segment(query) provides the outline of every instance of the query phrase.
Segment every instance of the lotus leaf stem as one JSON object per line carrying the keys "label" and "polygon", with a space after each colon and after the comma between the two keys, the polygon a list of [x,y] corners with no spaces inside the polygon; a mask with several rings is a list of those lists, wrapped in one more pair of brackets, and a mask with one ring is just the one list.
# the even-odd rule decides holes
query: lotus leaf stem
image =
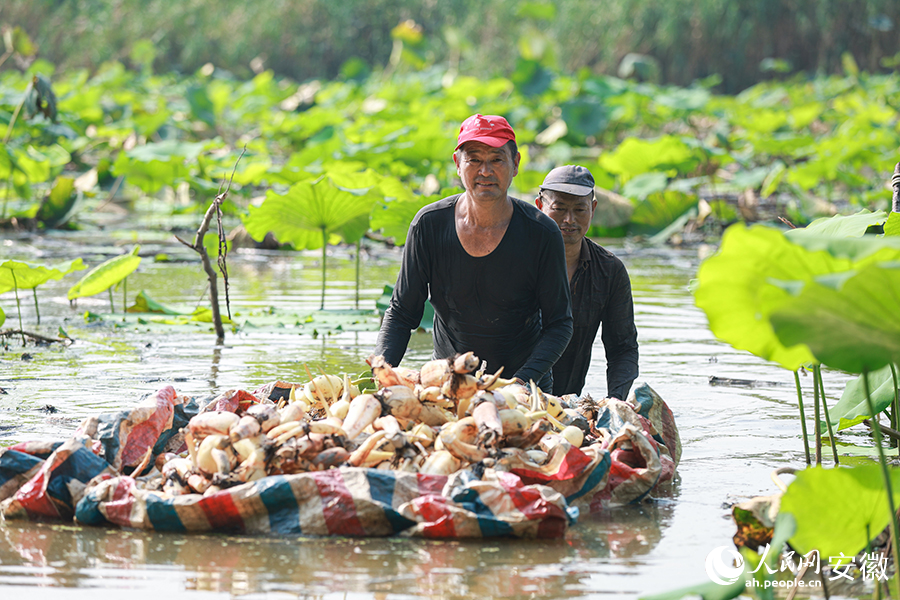
{"label": "lotus leaf stem", "polygon": [[[895,363],[890,363],[894,392],[892,406],[892,412],[896,422],[891,424],[894,429],[900,429],[900,403],[900,398],[898,398],[898,380]],[[898,448],[898,453],[900,453],[900,444],[897,444]]]}
{"label": "lotus leaf stem", "polygon": [[40,317],[39,308],[36,290],[37,286],[36,286],[32,288],[35,308],[36,314],[37,323],[39,326],[40,322]]}
{"label": "lotus leaf stem", "polygon": [[[872,429],[874,436],[886,492],[890,514],[891,538],[895,569],[900,563],[900,540],[898,540],[898,521],[895,506],[891,479],[882,443],[881,431],[875,419],[875,412],[871,397],[868,376],[868,369],[863,369],[863,375],[864,391],[869,412],[875,425]],[[896,597],[900,599],[900,577],[895,575],[894,580],[896,584]]]}
{"label": "lotus leaf stem", "polygon": [[816,466],[821,466],[821,452],[822,448],[821,429],[821,425],[820,402],[819,398],[820,392],[818,379],[815,375],[815,366],[814,368],[813,378],[814,388],[814,412],[815,434],[815,446]]}
{"label": "lotus leaf stem", "polygon": [[832,450],[834,462],[835,465],[839,465],[839,460],[836,448],[836,442],[834,436],[833,428],[828,411],[824,388],[824,383],[821,372],[821,365],[817,364],[814,368],[814,373],[819,382],[819,388],[821,391],[821,400],[826,424],[829,436],[830,443]]}
{"label": "lotus leaf stem", "polygon": [[361,239],[357,240],[356,255],[356,274],[355,303],[355,307],[358,311],[359,307],[359,299],[360,277],[360,259],[361,243]]}
{"label": "lotus leaf stem", "polygon": [[[16,301],[17,311],[19,326],[19,330],[23,331],[21,312],[20,299],[18,293],[17,281],[15,276],[15,272],[13,269],[9,269],[12,277]],[[26,344],[24,332],[21,337],[23,346]]]}
{"label": "lotus leaf stem", "polygon": [[323,246],[322,251],[322,286],[321,293],[320,310],[324,309],[326,278],[326,254],[328,237],[326,228],[322,227]]}
{"label": "lotus leaf stem", "polygon": [[112,286],[107,289],[109,296],[110,304],[111,306],[110,311],[113,315],[115,313],[114,304],[114,300],[113,295]]}
{"label": "lotus leaf stem", "polygon": [[800,381],[799,376],[799,370],[794,371],[795,384],[797,392],[798,404],[799,408],[801,425],[806,461],[807,466],[811,465],[811,460],[808,437],[804,406],[802,398]]}

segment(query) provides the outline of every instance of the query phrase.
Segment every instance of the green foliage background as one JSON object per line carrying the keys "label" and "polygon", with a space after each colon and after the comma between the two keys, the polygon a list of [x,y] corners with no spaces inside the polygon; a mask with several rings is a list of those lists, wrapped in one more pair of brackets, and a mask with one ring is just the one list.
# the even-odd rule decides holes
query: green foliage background
{"label": "green foliage background", "polygon": [[0,21],[22,27],[40,48],[41,56],[67,70],[78,67],[93,68],[108,60],[130,61],[138,68],[141,58],[132,52],[135,40],[152,39],[156,51],[153,67],[157,72],[179,70],[189,74],[208,62],[242,77],[250,76],[250,62],[259,57],[258,65],[299,81],[337,76],[342,69],[386,65],[392,53],[391,29],[407,18],[421,25],[424,41],[411,50],[425,63],[445,63],[465,74],[486,77],[513,70],[522,56],[552,58],[553,66],[570,73],[585,68],[595,74],[615,74],[629,52],[650,56],[652,62],[635,65],[662,83],[682,85],[716,74],[722,75],[722,92],[733,93],[786,70],[833,74],[842,70],[842,56],[848,52],[864,71],[892,70],[900,52],[900,4],[893,0],[563,0],[524,2],[517,0],[347,0],[272,0],[261,4],[232,0],[173,2],[168,0],[6,0],[0,8]]}

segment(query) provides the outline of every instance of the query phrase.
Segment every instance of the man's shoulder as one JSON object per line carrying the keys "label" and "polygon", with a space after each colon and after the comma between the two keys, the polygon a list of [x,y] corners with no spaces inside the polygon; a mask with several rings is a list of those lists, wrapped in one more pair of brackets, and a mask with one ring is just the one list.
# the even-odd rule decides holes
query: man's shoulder
{"label": "man's shoulder", "polygon": [[591,260],[596,266],[605,265],[617,269],[626,270],[623,262],[614,253],[585,236],[584,241],[586,243]]}
{"label": "man's shoulder", "polygon": [[412,225],[416,225],[423,220],[427,221],[432,219],[446,217],[445,211],[453,209],[456,201],[461,194],[457,194],[440,199],[424,206],[418,211],[412,221]]}

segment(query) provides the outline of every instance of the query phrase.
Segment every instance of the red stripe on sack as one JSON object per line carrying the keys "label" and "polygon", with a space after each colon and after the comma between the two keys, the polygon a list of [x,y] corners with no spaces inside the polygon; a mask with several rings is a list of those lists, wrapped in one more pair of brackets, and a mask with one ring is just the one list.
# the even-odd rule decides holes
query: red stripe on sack
{"label": "red stripe on sack", "polygon": [[[592,460],[589,456],[577,448],[571,447],[552,472],[539,471],[531,469],[521,468],[512,468],[511,472],[521,477],[526,484],[541,483],[549,481],[563,481],[576,478],[582,475],[587,466],[589,466]],[[552,465],[553,461],[549,464]]]}
{"label": "red stripe on sack", "polygon": [[366,532],[358,517],[352,495],[348,489],[339,469],[330,469],[313,474],[318,488],[319,494],[322,504],[323,514],[328,532],[332,535],[365,536]]}
{"label": "red stripe on sack", "polygon": [[416,511],[423,520],[420,524],[421,530],[424,537],[437,539],[456,538],[456,532],[452,513],[443,496],[430,494],[420,497],[413,501]]}
{"label": "red stripe on sack", "polygon": [[106,519],[121,526],[127,527],[131,526],[130,516],[134,502],[134,497],[133,490],[135,486],[134,478],[128,477],[121,477],[117,483],[116,487],[113,493],[113,499],[105,504]]}
{"label": "red stripe on sack", "polygon": [[517,509],[530,520],[553,518],[561,518],[563,522],[564,531],[567,517],[563,509],[553,503],[547,501],[536,488],[524,484],[520,478],[510,473],[497,472],[498,481],[508,495]]}
{"label": "red stripe on sack", "polygon": [[604,489],[595,494],[591,501],[590,508],[592,513],[602,508],[602,502],[611,498],[614,490],[620,485],[634,476],[636,470],[618,460],[612,459],[610,466],[608,483]]}
{"label": "red stripe on sack", "polygon": [[43,518],[51,518],[56,519],[61,517],[59,511],[46,492],[47,476],[48,478],[46,463],[39,472],[30,480],[23,485],[15,494],[15,498],[27,512],[30,520],[40,520]]}
{"label": "red stripe on sack", "polygon": [[567,526],[566,517],[556,518],[558,517],[550,517],[541,521],[538,528],[537,538],[542,539],[549,539],[560,538],[564,536]]}
{"label": "red stripe on sack", "polygon": [[[122,466],[137,466],[145,456],[147,449],[155,444],[160,434],[170,422],[174,412],[174,402],[177,394],[172,386],[166,386],[155,392],[155,404],[151,412],[145,420],[135,425],[128,435],[120,455]],[[138,408],[150,408],[146,405]]]}
{"label": "red stripe on sack", "polygon": [[417,482],[419,494],[422,495],[433,494],[440,495],[449,477],[445,475],[438,475],[417,473]]}
{"label": "red stripe on sack", "polygon": [[208,522],[213,530],[222,529],[229,530],[244,529],[244,523],[239,511],[233,500],[231,493],[226,490],[203,498],[198,503],[204,512]]}
{"label": "red stripe on sack", "polygon": [[251,406],[260,403],[259,398],[244,390],[239,390],[235,395],[237,402],[237,410],[234,412],[242,413],[247,410]]}

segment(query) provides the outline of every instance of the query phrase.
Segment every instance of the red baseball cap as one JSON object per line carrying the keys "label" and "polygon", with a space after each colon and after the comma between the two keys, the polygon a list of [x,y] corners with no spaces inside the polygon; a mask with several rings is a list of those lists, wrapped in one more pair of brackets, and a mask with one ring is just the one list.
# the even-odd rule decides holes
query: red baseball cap
{"label": "red baseball cap", "polygon": [[467,141],[478,141],[495,148],[500,147],[510,141],[515,141],[515,133],[505,118],[500,116],[475,114],[466,119],[461,125],[456,150]]}

